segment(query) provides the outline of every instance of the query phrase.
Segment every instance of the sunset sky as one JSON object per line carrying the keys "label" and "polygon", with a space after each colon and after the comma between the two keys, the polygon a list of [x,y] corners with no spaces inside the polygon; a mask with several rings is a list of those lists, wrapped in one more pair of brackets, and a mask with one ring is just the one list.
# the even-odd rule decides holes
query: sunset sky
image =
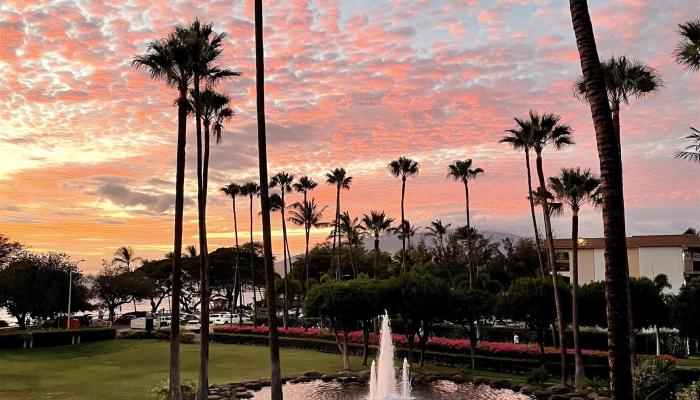
{"label": "sunset sky", "polygon": [[[545,173],[555,175],[562,166],[599,167],[589,107],[573,96],[572,85],[581,72],[567,2],[560,0],[287,1],[265,1],[266,77],[269,170],[306,174],[322,182],[325,171],[344,166],[354,178],[350,192],[342,192],[343,208],[356,215],[376,209],[398,216],[401,182],[389,176],[386,163],[404,154],[420,162],[421,174],[407,183],[407,219],[422,227],[435,218],[458,225],[465,224],[463,187],[446,179],[447,165],[456,159],[470,158],[487,173],[472,185],[473,222],[478,229],[531,235],[523,155],[497,142],[516,117],[533,110],[558,113],[573,128],[576,145],[558,153],[544,153]],[[257,179],[254,36],[252,1],[95,1],[2,1],[0,9],[0,232],[39,251],[59,251],[87,261],[80,266],[91,273],[120,246],[131,246],[141,257],[158,258],[172,249],[176,125],[175,92],[130,66],[132,58],[145,50],[148,40],[164,37],[177,23],[187,23],[197,16],[227,34],[222,65],[243,74],[218,88],[230,95],[237,117],[226,125],[223,143],[212,148],[208,215],[210,249],[233,242],[231,204],[218,190],[223,184]],[[676,24],[700,15],[698,0],[590,0],[591,13],[601,58],[619,54],[638,59],[657,69],[665,81],[661,93],[623,105],[621,121],[628,234],[680,233],[689,226],[700,227],[700,193],[697,188],[698,165],[672,158],[684,145],[691,124],[700,125],[700,73],[690,74],[673,62],[672,51],[677,41]],[[197,243],[193,126],[188,127],[187,201],[184,245]],[[581,236],[602,234],[601,214],[586,209],[581,218]],[[323,183],[311,195],[328,206],[328,220],[334,213],[334,190]],[[241,197],[239,229],[245,239],[248,225],[247,201]],[[291,228],[292,253],[303,251],[303,231]],[[569,215],[556,221],[555,234],[563,238],[569,233]],[[280,217],[273,214],[273,246],[280,251]],[[260,237],[256,203],[256,238]],[[326,233],[313,235],[316,242]]]}

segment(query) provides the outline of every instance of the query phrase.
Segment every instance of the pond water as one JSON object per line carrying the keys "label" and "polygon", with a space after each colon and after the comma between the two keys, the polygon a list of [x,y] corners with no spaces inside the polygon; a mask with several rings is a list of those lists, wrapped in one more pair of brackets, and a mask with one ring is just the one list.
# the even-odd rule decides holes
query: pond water
{"label": "pond water", "polygon": [[[413,387],[411,399],[423,400],[530,400],[528,396],[508,390],[494,389],[486,385],[458,384],[448,381],[438,381],[424,387]],[[334,382],[325,383],[320,381],[315,382],[282,385],[285,399],[294,400],[365,400],[368,396],[368,386],[349,386]],[[269,387],[255,393],[255,400],[270,400]]]}

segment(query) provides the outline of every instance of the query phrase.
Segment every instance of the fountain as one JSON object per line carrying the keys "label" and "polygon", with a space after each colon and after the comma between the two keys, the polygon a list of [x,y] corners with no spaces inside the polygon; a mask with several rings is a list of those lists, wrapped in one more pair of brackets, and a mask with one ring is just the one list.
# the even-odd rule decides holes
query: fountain
{"label": "fountain", "polygon": [[[382,319],[380,331],[380,341],[379,352],[376,363],[373,361],[371,366],[370,377],[369,395],[368,400],[386,400],[407,399],[411,399],[410,365],[404,357],[400,382],[397,383],[395,374],[394,361],[394,348],[389,321],[390,319],[386,312]],[[397,389],[400,383],[400,394]]]}

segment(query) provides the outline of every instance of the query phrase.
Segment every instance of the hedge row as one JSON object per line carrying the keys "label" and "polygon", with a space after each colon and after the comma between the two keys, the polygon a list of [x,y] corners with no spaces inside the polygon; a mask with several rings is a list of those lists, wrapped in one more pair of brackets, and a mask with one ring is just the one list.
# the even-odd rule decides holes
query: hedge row
{"label": "hedge row", "polygon": [[70,330],[60,329],[25,331],[16,331],[0,334],[0,348],[45,347],[67,345],[82,343],[116,339],[117,328],[84,328],[82,329],[72,329]]}
{"label": "hedge row", "polygon": [[[169,340],[171,336],[171,332],[169,328],[160,328],[162,329],[150,330],[149,331],[143,330],[128,330],[120,331],[118,337],[120,339],[150,339]],[[192,332],[182,329],[180,331],[180,343],[194,343],[195,336]]]}

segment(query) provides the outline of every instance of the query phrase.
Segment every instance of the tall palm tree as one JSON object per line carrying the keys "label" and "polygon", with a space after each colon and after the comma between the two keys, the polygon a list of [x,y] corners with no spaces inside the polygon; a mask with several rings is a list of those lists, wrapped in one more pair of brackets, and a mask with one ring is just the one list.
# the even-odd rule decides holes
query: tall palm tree
{"label": "tall palm tree", "polygon": [[370,215],[364,214],[362,221],[363,226],[366,231],[374,237],[373,271],[373,278],[377,278],[378,257],[380,252],[379,243],[379,238],[382,232],[391,231],[391,225],[395,219],[386,217],[385,212],[371,211]]}
{"label": "tall palm tree", "polygon": [[[332,253],[334,257],[336,254],[336,241],[341,240],[338,236],[338,227],[340,215],[340,195],[341,189],[349,190],[352,181],[352,177],[347,175],[345,168],[336,168],[326,174],[326,183],[330,185],[335,185],[336,189],[336,209],[334,223]],[[338,279],[340,273],[341,257],[340,244],[338,244],[337,259],[337,266],[338,270],[336,274],[336,279]],[[332,270],[333,261],[331,263],[331,268]]]}
{"label": "tall palm tree", "polygon": [[[283,304],[284,308],[283,323],[284,328],[288,327],[287,326],[287,305],[288,285],[286,277],[287,275],[286,252],[283,247],[284,258],[285,258],[284,263],[283,296]],[[285,211],[284,203],[281,196],[276,193],[270,194],[270,212],[280,212],[283,221],[284,219],[284,209]],[[283,246],[284,248],[284,237],[283,239]],[[283,224],[287,224],[284,221]]]}
{"label": "tall palm tree", "polygon": [[169,392],[171,400],[182,400],[180,373],[180,348],[179,305],[182,286],[182,246],[184,203],[184,185],[187,115],[189,106],[187,96],[189,86],[192,82],[192,59],[188,41],[175,31],[166,38],[149,42],[146,53],[136,56],[132,61],[132,66],[138,69],[146,69],[152,79],[163,81],[166,85],[177,89],[178,123],[176,161],[175,206],[172,288],[172,304],[176,305],[171,311],[171,326],[169,380]]}
{"label": "tall palm tree", "polygon": [[549,187],[557,200],[569,207],[572,213],[572,269],[571,273],[572,311],[572,325],[575,354],[575,386],[580,388],[585,378],[579,334],[577,291],[578,291],[578,229],[580,208],[587,203],[596,204],[597,197],[600,184],[600,179],[592,174],[590,169],[583,170],[579,168],[561,169],[560,176],[549,177]]}
{"label": "tall palm tree", "polygon": [[472,255],[473,251],[472,247],[470,215],[469,181],[474,180],[485,173],[482,168],[472,168],[473,161],[470,158],[465,160],[455,160],[454,163],[448,166],[448,177],[449,177],[456,181],[460,181],[464,184],[465,192],[466,211],[467,223],[467,238],[469,257],[469,271],[470,287],[474,288],[476,276],[475,268]]}
{"label": "tall palm tree", "polygon": [[678,25],[678,32],[681,37],[681,40],[678,44],[674,52],[676,58],[676,62],[682,65],[688,70],[694,72],[700,70],[700,19],[694,19]]}
{"label": "tall palm tree", "polygon": [[260,196],[260,186],[254,180],[241,185],[241,195],[249,198],[250,234],[250,244],[251,254],[250,259],[251,279],[251,283],[253,294],[253,322],[257,327],[257,301],[255,279],[255,272],[253,252],[254,244],[253,228],[254,224],[253,213],[253,200],[254,196]]}
{"label": "tall palm tree", "polygon": [[[357,217],[351,217],[348,211],[344,211],[339,217],[337,227],[333,229],[332,236],[337,234],[338,240],[338,246],[339,252],[342,248],[341,239],[344,234],[347,238],[350,257],[350,261],[353,272],[353,277],[357,278],[357,265],[355,255],[357,248],[363,233],[360,227],[360,224]],[[336,279],[340,279],[341,273],[339,263],[337,272]]]}
{"label": "tall palm tree", "polygon": [[319,207],[313,198],[309,201],[305,201],[304,203],[297,202],[291,205],[289,221],[297,225],[303,226],[305,231],[305,290],[308,295],[309,288],[309,250],[310,232],[312,227],[317,228],[327,226],[328,224],[322,221],[323,214],[327,206]]}
{"label": "tall palm tree", "polygon": [[285,213],[286,207],[285,194],[291,192],[294,180],[294,176],[283,171],[273,176],[270,180],[269,187],[279,187],[281,192],[280,198],[281,204],[279,211],[281,212],[283,233],[283,246],[284,268],[284,284],[283,325],[286,329],[288,321],[288,285],[287,274],[289,261],[289,269],[291,269],[291,258],[289,250],[288,239],[286,225],[286,218]]}
{"label": "tall palm tree", "polygon": [[582,69],[582,73],[586,83],[587,99],[590,106],[595,131],[600,162],[602,209],[604,228],[606,273],[605,284],[607,309],[610,377],[610,386],[613,399],[633,399],[630,341],[629,306],[629,276],[626,241],[622,169],[619,145],[606,92],[605,77],[599,59],[591,21],[586,0],[570,0],[570,12]]}
{"label": "tall palm tree", "polygon": [[127,270],[131,270],[131,265],[136,262],[143,261],[143,259],[136,256],[134,250],[130,247],[123,246],[117,249],[114,253],[114,257],[112,261],[113,262],[124,266]]}
{"label": "tall palm tree", "polygon": [[[388,167],[392,176],[399,178],[400,176],[402,182],[401,201],[401,227],[403,228],[406,224],[404,205],[405,196],[406,180],[409,177],[415,177],[419,172],[419,163],[407,157],[402,156],[397,159],[389,163]],[[402,250],[401,269],[404,273],[406,269],[406,240],[408,235],[402,235]]]}
{"label": "tall palm tree", "polygon": [[676,158],[683,159],[696,163],[700,163],[700,130],[690,127],[690,129],[695,132],[685,137],[691,140],[692,144],[689,145],[682,151],[677,152],[675,156]]}
{"label": "tall palm tree", "polygon": [[241,283],[240,278],[240,250],[237,223],[237,218],[236,197],[241,194],[241,186],[233,182],[219,189],[232,199],[232,204],[234,232],[235,243],[234,266],[234,295],[232,307],[232,311],[236,310],[238,302],[237,301],[240,294]]}
{"label": "tall palm tree", "polygon": [[530,111],[528,124],[530,125],[534,150],[536,154],[536,166],[539,182],[538,194],[541,199],[547,243],[548,257],[553,285],[560,344],[559,348],[561,361],[561,379],[563,384],[566,378],[566,354],[565,327],[563,319],[563,313],[559,290],[559,283],[555,260],[555,254],[551,222],[551,213],[549,199],[551,195],[547,192],[543,168],[542,153],[545,148],[551,146],[558,150],[573,143],[571,136],[572,132],[570,127],[560,123],[560,116],[550,113],[540,115],[534,111]]}
{"label": "tall palm tree", "polygon": [[294,190],[299,193],[303,193],[303,203],[307,203],[307,196],[308,192],[313,191],[317,187],[318,183],[311,178],[307,176],[302,176],[297,182],[292,185]]}
{"label": "tall palm tree", "polygon": [[515,120],[518,127],[506,130],[509,135],[502,138],[499,142],[510,144],[515,151],[524,151],[525,155],[526,166],[528,186],[528,199],[530,207],[532,223],[534,228],[535,242],[537,249],[540,273],[543,278],[546,276],[544,264],[542,245],[535,212],[535,206],[533,198],[533,194],[530,159],[530,151],[532,148],[532,139],[530,126],[527,121],[516,117]]}
{"label": "tall palm tree", "polygon": [[[657,71],[637,60],[631,60],[623,56],[616,57],[614,56],[601,64],[605,81],[609,101],[618,142],[620,142],[620,108],[621,104],[629,104],[629,97],[641,98],[657,91],[661,89],[663,83],[660,76]],[[575,82],[575,93],[581,98],[587,100],[587,88],[585,79],[581,77]]]}
{"label": "tall palm tree", "polygon": [[281,366],[279,352],[279,344],[276,315],[277,310],[276,303],[276,294],[274,282],[275,275],[272,254],[270,212],[268,189],[268,181],[265,111],[264,78],[264,51],[263,28],[263,13],[262,0],[255,0],[254,6],[255,10],[255,38],[256,60],[256,97],[258,137],[259,167],[263,232],[264,259],[266,282],[266,295],[267,299],[269,338],[271,365],[271,400],[282,400]]}

